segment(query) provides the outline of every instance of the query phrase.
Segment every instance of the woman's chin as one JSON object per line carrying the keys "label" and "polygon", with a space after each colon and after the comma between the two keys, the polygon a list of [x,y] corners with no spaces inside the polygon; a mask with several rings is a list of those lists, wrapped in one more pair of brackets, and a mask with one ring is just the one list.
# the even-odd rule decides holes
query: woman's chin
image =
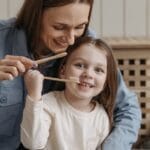
{"label": "woman's chin", "polygon": [[54,53],[58,53],[65,52],[67,50],[66,46],[65,48],[59,48],[56,50],[54,50]]}

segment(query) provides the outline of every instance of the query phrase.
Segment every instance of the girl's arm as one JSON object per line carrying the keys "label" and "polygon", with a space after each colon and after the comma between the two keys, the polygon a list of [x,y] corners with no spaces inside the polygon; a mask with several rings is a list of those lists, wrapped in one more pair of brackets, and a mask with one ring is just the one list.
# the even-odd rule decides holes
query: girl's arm
{"label": "girl's arm", "polygon": [[25,85],[26,85],[27,92],[29,96],[30,97],[34,100],[32,101],[37,101],[41,100],[42,94],[43,83],[44,77],[39,71],[35,70],[29,70],[24,76]]}
{"label": "girl's arm", "polygon": [[43,108],[44,108],[44,104],[42,100],[36,102],[32,100],[29,96],[27,96],[25,108],[23,114],[23,119],[21,125],[21,141],[26,148],[31,149],[42,149],[47,145],[47,141],[49,136],[49,129],[51,124],[51,120],[49,115],[45,112]]}
{"label": "girl's arm", "polygon": [[49,136],[49,130],[51,122],[50,117],[44,110],[44,105],[41,94],[42,90],[43,76],[37,71],[30,70],[25,76],[25,83],[27,88],[28,94],[27,99],[26,97],[26,102],[23,114],[23,119],[21,125],[21,140],[24,146],[29,149],[41,149],[45,147]]}
{"label": "girl's arm", "polygon": [[103,125],[101,129],[100,128],[101,133],[101,137],[100,137],[98,145],[96,149],[97,150],[102,150],[102,144],[104,141],[108,136],[110,132],[110,123],[108,115],[105,111],[104,109],[104,114],[101,113],[101,116],[103,116],[103,121],[102,119]]}

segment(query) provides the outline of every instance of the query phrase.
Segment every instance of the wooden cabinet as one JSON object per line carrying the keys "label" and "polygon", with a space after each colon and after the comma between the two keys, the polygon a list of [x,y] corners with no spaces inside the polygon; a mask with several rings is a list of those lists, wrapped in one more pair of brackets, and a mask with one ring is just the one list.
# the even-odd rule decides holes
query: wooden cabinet
{"label": "wooden cabinet", "polygon": [[112,46],[114,54],[117,60],[117,62],[127,86],[136,93],[139,99],[139,103],[141,107],[142,111],[142,117],[141,128],[139,134],[139,138],[141,139],[147,137],[150,139],[150,39],[134,38],[128,38],[124,39],[118,38],[111,38],[107,39],[104,39]]}

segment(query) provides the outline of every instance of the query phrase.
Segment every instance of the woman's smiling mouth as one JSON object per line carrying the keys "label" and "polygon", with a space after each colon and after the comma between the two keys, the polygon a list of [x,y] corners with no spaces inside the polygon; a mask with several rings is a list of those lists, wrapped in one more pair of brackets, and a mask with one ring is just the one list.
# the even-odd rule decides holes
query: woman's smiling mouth
{"label": "woman's smiling mouth", "polygon": [[67,48],[69,46],[67,42],[60,41],[56,40],[53,41],[57,44],[55,45],[57,45],[63,48]]}

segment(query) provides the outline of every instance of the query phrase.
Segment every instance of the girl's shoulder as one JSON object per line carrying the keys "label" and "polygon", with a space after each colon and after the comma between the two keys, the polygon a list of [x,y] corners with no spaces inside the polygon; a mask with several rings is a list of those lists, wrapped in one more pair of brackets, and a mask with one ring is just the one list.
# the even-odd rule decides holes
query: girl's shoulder
{"label": "girl's shoulder", "polygon": [[97,101],[96,103],[96,110],[97,108],[96,118],[100,118],[99,121],[101,120],[103,122],[109,122],[109,118],[107,113],[103,105],[98,103]]}
{"label": "girl's shoulder", "polygon": [[56,110],[59,109],[61,100],[60,101],[61,97],[61,93],[63,92],[59,91],[52,91],[48,93],[47,93],[42,96],[43,101],[46,106],[49,106],[47,107],[54,110],[55,108]]}
{"label": "girl's shoulder", "polygon": [[99,114],[102,114],[107,115],[107,113],[103,105],[99,103],[96,101],[96,109],[98,110]]}

